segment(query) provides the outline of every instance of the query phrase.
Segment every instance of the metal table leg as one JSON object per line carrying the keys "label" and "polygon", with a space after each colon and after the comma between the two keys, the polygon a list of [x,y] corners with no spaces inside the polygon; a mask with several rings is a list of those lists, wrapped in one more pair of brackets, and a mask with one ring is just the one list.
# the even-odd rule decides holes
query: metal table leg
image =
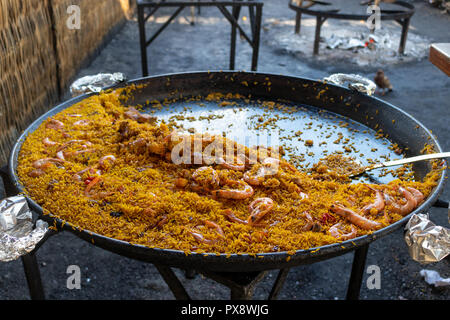
{"label": "metal table leg", "polygon": [[295,33],[298,34],[300,33],[301,27],[301,21],[302,13],[299,11],[296,12],[295,25]]}
{"label": "metal table leg", "polygon": [[398,49],[399,54],[404,54],[404,50],[405,48],[408,31],[409,30],[410,18],[407,18],[400,21],[398,21],[401,25],[402,26],[401,37],[399,47],[399,51]]}
{"label": "metal table leg", "polygon": [[[145,5],[138,2],[137,9],[140,43],[142,75],[148,77],[148,65],[147,48],[156,38],[172,21],[187,5],[193,8],[197,5],[200,9],[200,5],[216,6],[230,23],[232,28],[230,55],[230,71],[235,68],[236,34],[238,29],[243,38],[245,38],[252,48],[252,61],[251,70],[255,72],[257,68],[260,39],[260,34],[262,15],[262,10],[263,4],[260,2],[256,3],[228,4],[211,2],[213,3],[202,4],[199,0],[196,2],[181,2],[175,5],[178,9],[157,31],[149,40],[146,39],[145,28],[145,24],[149,17],[153,15],[159,7],[172,6],[165,2],[154,3]],[[239,14],[242,6],[248,6],[250,11],[252,39],[247,36],[239,24]],[[154,9],[146,15],[145,10],[146,6]],[[226,8],[227,5],[232,5],[232,10],[231,14]],[[256,17],[254,17],[254,10],[256,7]],[[194,14],[192,10],[190,14]]]}
{"label": "metal table leg", "polygon": [[137,9],[138,21],[140,40],[141,62],[142,74],[144,77],[148,76],[148,69],[147,52],[146,39],[145,28],[144,11],[144,7],[138,6]]}
{"label": "metal table leg", "polygon": [[355,250],[354,254],[354,258],[351,273],[349,283],[347,290],[347,294],[346,299],[349,300],[358,300],[359,298],[360,290],[362,282],[366,259],[369,245],[367,244]]}
{"label": "metal table leg", "polygon": [[29,289],[31,300],[44,300],[45,296],[38,265],[36,257],[34,251],[28,254],[21,257]]}
{"label": "metal table leg", "polygon": [[[237,27],[235,23],[231,23],[231,34],[230,55],[230,70],[234,70],[235,66],[236,43],[237,33]],[[232,15],[237,22],[239,19],[240,11],[240,7],[236,6],[235,5],[232,9]]]}
{"label": "metal table leg", "polygon": [[314,38],[314,52],[313,50],[314,55],[317,55],[319,52],[319,47],[321,28],[323,23],[325,22],[326,18],[320,17],[322,16],[317,16],[316,19],[315,40]]}
{"label": "metal table leg", "polygon": [[262,6],[256,6],[256,19],[254,29],[253,43],[252,46],[253,47],[252,62],[251,70],[256,72],[257,68],[259,51],[260,39],[261,24],[262,18]]}

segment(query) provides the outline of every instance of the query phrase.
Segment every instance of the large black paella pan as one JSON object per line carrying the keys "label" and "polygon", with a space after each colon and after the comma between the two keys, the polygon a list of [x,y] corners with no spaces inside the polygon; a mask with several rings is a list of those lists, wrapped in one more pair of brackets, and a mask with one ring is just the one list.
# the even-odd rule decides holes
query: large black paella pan
{"label": "large black paella pan", "polygon": [[[295,152],[306,154],[301,163],[306,167],[316,162],[327,152],[339,151],[339,144],[332,143],[339,137],[352,140],[359,148],[347,150],[350,156],[357,156],[363,163],[371,158],[414,156],[420,154],[425,145],[431,145],[437,153],[442,151],[435,137],[419,122],[399,108],[373,97],[335,85],[309,79],[269,74],[241,72],[194,72],[156,76],[133,80],[119,85],[147,84],[134,94],[132,104],[145,104],[149,101],[171,98],[198,96],[205,97],[216,92],[239,94],[252,97],[223,107],[213,100],[204,99],[192,106],[190,112],[199,120],[189,124],[201,130],[225,132],[239,142],[240,137],[256,135],[263,141],[266,135],[262,130],[252,132],[250,119],[256,119],[261,111],[260,105],[266,101],[280,101],[296,109],[292,117],[278,117],[279,139],[285,142]],[[307,264],[337,256],[365,245],[402,227],[413,213],[425,211],[434,204],[443,188],[444,176],[443,171],[436,187],[426,200],[410,214],[394,224],[367,235],[339,243],[297,251],[292,255],[285,252],[262,253],[255,256],[240,254],[225,255],[192,253],[187,255],[182,251],[152,248],[136,245],[76,228],[69,221],[64,222],[57,218],[57,211],[43,216],[43,208],[32,199],[28,199],[31,207],[44,219],[62,229],[71,231],[81,238],[109,251],[140,260],[175,267],[214,271],[245,272],[284,268],[303,264]],[[48,118],[89,96],[83,95],[62,103],[41,116],[26,129],[13,147],[9,163],[9,175],[20,193],[25,190],[17,174],[18,157],[24,139]],[[183,99],[179,99],[157,112],[156,116],[168,119],[186,106]],[[301,129],[306,140],[316,141],[305,151],[305,140],[283,139],[283,132]],[[415,179],[422,179],[432,169],[428,162],[415,163],[413,168]],[[385,184],[392,178],[388,175],[377,175],[376,171],[371,178]],[[389,147],[394,142],[405,154],[399,155]],[[219,116],[213,118],[200,116],[212,113]],[[385,137],[376,134],[381,129]]]}

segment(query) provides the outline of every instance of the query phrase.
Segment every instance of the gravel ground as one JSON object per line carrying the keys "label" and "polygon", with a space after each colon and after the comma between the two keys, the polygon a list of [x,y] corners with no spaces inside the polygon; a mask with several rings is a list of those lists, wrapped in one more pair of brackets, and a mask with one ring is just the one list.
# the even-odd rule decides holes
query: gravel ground
{"label": "gravel ground", "polygon": [[[66,232],[50,238],[40,249],[37,255],[47,299],[142,299],[159,300],[174,299],[172,294],[153,265],[131,260],[98,248]],[[186,18],[180,17],[149,47],[150,75],[183,71],[228,69],[229,25],[215,8],[202,9],[195,26],[188,24],[189,11],[185,11]],[[426,59],[382,66],[394,86],[394,91],[382,98],[402,108],[420,121],[437,136],[444,150],[450,150],[450,135],[447,117],[450,97],[450,79]],[[399,300],[403,299],[446,300],[450,298],[449,287],[435,288],[425,283],[419,273],[422,268],[436,270],[444,277],[450,277],[449,259],[431,265],[423,266],[411,259],[403,239],[403,231],[399,230],[370,245],[366,266],[377,265],[381,272],[381,289],[369,289],[366,283],[370,273],[365,273],[360,298],[369,300],[378,299]],[[284,28],[291,29],[294,38],[294,12],[288,8],[287,1],[265,0],[264,6],[263,26],[258,71],[320,79],[334,72],[354,73],[373,78],[376,65],[362,68],[348,60],[338,61],[330,60],[326,63],[307,54],[279,49],[271,36],[271,26],[274,20],[282,21]],[[307,266],[292,268],[280,294],[278,299],[314,299],[329,300],[344,299],[353,256],[349,254]],[[89,66],[79,72],[78,77],[101,72],[123,72],[130,78],[140,77],[140,62],[138,28],[136,20],[130,20],[114,37]],[[448,34],[450,18],[429,7],[424,1],[413,1],[417,9],[412,21],[410,32],[434,42],[449,42]],[[20,260],[7,263],[0,263],[0,300],[30,299]],[[181,270],[174,270],[193,299],[229,299],[229,292],[227,288],[199,275],[192,279],[187,279]],[[246,70],[250,68],[251,50],[242,38],[238,43],[236,68]],[[78,265],[81,270],[81,289],[68,290],[66,285],[67,277],[66,270],[69,265]],[[272,270],[256,288],[254,299],[266,298],[276,277],[276,272]],[[430,218],[437,224],[448,227],[447,209],[431,208]],[[155,23],[161,23],[167,16],[169,10],[161,10]],[[305,19],[304,35],[309,35],[311,19]],[[450,199],[450,188],[447,184],[442,199]],[[153,30],[154,22],[147,25],[148,31]],[[331,21],[323,28],[331,28],[335,25]]]}

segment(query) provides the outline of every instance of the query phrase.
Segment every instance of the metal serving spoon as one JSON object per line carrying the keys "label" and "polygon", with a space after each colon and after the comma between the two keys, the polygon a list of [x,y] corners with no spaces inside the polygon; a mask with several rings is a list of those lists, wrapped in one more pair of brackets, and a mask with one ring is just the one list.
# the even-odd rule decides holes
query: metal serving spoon
{"label": "metal serving spoon", "polygon": [[446,158],[450,157],[450,152],[446,152],[442,153],[436,153],[423,155],[407,158],[396,160],[379,163],[367,166],[363,166],[355,160],[355,170],[348,176],[351,178],[358,176],[368,171],[381,168],[388,167],[416,162],[420,161],[433,159]]}

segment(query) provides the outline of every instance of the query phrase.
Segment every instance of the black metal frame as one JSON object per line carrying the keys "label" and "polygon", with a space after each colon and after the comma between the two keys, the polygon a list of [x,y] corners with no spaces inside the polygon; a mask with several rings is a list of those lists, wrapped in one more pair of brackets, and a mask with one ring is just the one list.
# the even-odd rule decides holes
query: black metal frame
{"label": "black metal frame", "polygon": [[[184,8],[188,7],[192,8],[197,7],[199,11],[201,7],[217,7],[226,19],[230,22],[231,26],[230,61],[229,70],[235,70],[236,42],[237,29],[241,36],[249,43],[252,48],[252,57],[251,70],[256,72],[258,60],[262,14],[263,3],[258,0],[205,1],[170,1],[162,0],[158,1],[150,0],[137,0],[137,9],[140,43],[142,73],[143,77],[148,76],[148,65],[147,48],[160,34],[179,14]],[[173,7],[177,9],[165,23],[148,39],[146,35],[145,24],[150,17],[161,7]],[[239,17],[242,6],[248,7],[251,33],[250,38],[239,24]],[[152,9],[146,15],[145,8]],[[231,12],[226,8],[231,6]]]}
{"label": "black metal frame", "polygon": [[[301,20],[302,14],[306,14],[316,16],[316,27],[315,32],[314,47],[313,51],[314,55],[319,54],[319,47],[321,28],[324,22],[328,19],[353,20],[367,20],[371,15],[349,14],[339,13],[339,10],[319,10],[309,9],[312,6],[302,7],[296,4],[294,0],[291,0],[288,7],[296,12],[295,34],[299,34],[301,27]],[[414,5],[403,1],[397,1],[393,3],[407,9],[403,10],[380,10],[381,20],[394,20],[400,24],[402,28],[400,41],[398,50],[399,54],[403,54],[404,52],[410,20],[415,11]],[[320,5],[320,2],[313,5]]]}

